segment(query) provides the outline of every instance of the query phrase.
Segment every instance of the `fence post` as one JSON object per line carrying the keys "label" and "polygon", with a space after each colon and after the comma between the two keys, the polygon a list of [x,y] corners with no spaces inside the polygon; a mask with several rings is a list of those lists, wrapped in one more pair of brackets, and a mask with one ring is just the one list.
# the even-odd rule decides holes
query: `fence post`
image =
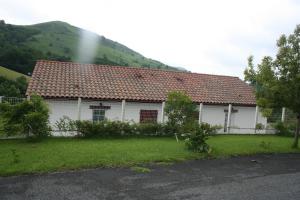
{"label": "fence post", "polygon": [[82,98],[78,97],[77,106],[77,120],[81,120],[81,99]]}
{"label": "fence post", "polygon": [[227,125],[227,133],[230,133],[231,117],[232,105],[233,104],[229,104],[228,108],[228,112]]}
{"label": "fence post", "polygon": [[254,125],[254,133],[256,133],[256,128],[258,117],[259,108],[257,105],[255,111]]}
{"label": "fence post", "polygon": [[203,103],[200,103],[199,106],[199,119],[198,120],[200,125],[202,122],[202,117],[203,107]]}
{"label": "fence post", "polygon": [[124,122],[125,118],[125,109],[126,103],[125,98],[123,101],[122,99],[121,106],[121,121]]}
{"label": "fence post", "polygon": [[2,100],[3,96],[0,96],[0,103],[2,103]]}
{"label": "fence post", "polygon": [[282,107],[282,111],[281,122],[284,122],[285,120],[285,114],[286,110],[285,107]]}
{"label": "fence post", "polygon": [[161,113],[161,123],[164,123],[164,119],[165,113],[164,112],[165,106],[165,102],[162,102]]}

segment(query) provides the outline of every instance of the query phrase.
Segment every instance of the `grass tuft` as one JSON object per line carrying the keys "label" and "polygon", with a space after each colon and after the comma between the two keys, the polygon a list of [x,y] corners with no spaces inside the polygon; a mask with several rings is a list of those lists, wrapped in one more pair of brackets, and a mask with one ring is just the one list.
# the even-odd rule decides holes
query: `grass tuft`
{"label": "grass tuft", "polygon": [[143,167],[135,166],[133,167],[130,168],[130,169],[135,172],[142,173],[150,173],[151,171],[151,169]]}

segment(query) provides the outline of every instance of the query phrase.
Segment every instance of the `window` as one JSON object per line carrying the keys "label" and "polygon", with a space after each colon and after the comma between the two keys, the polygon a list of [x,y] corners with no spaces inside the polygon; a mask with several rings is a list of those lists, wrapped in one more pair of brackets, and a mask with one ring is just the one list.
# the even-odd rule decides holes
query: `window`
{"label": "window", "polygon": [[140,123],[157,123],[157,119],[158,111],[156,110],[140,110]]}
{"label": "window", "polygon": [[93,121],[95,122],[104,120],[105,116],[105,110],[101,109],[94,109],[93,112]]}

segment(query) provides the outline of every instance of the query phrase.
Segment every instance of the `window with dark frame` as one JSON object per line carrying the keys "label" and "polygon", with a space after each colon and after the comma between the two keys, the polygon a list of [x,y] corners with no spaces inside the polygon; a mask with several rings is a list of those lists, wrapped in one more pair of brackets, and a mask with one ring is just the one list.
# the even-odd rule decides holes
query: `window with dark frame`
{"label": "window with dark frame", "polygon": [[94,109],[93,112],[93,122],[103,121],[105,118],[105,110],[103,109]]}
{"label": "window with dark frame", "polygon": [[157,123],[157,121],[158,111],[156,110],[140,110],[140,123]]}

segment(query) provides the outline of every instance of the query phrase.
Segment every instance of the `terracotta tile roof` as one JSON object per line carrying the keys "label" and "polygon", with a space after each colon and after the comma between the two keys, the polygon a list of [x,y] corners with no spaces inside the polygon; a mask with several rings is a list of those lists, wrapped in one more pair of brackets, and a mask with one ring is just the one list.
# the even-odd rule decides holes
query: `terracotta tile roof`
{"label": "terracotta tile roof", "polygon": [[194,102],[199,102],[217,104],[225,104],[230,103],[244,105],[256,105],[255,98],[253,93],[253,89],[237,77],[214,75],[183,72],[178,72],[162,70],[129,67],[111,66],[104,65],[82,64],[69,62],[47,61],[42,60],[37,62],[30,82],[27,91],[27,96],[35,93],[46,98],[76,98],[78,97],[96,99],[124,100],[137,101],[161,101],[165,100],[168,92],[173,90],[184,91],[191,97]]}

